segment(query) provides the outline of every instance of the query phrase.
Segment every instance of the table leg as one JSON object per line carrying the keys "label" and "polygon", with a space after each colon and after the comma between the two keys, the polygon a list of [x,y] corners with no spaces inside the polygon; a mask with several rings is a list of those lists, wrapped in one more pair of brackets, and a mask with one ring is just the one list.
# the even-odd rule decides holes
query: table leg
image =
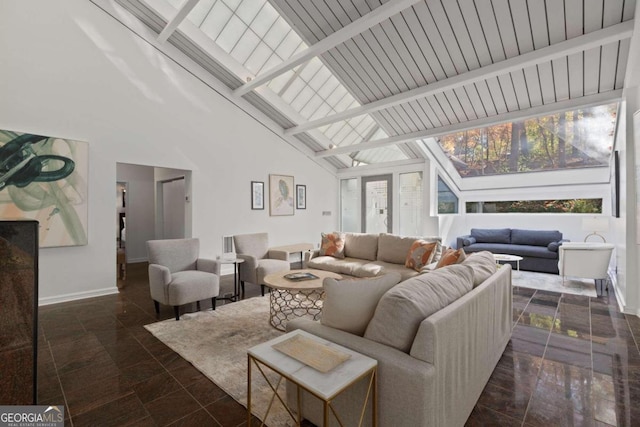
{"label": "table leg", "polygon": [[239,265],[238,263],[234,263],[234,301],[238,301],[239,299],[239,290],[238,275]]}
{"label": "table leg", "polygon": [[373,398],[372,407],[372,423],[374,427],[377,427],[378,424],[377,413],[378,408],[377,407],[377,368],[376,368],[373,373],[374,378],[373,391],[373,395],[372,400]]}
{"label": "table leg", "polygon": [[251,357],[252,356],[248,355],[248,365],[247,376],[248,382],[247,403],[247,426],[251,426],[252,425],[251,420]]}

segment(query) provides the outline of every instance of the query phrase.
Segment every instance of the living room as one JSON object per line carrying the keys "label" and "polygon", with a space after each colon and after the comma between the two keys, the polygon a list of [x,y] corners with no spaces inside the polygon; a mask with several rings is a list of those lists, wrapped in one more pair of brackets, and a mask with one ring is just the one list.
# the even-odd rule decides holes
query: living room
{"label": "living room", "polygon": [[[89,148],[87,245],[44,249],[40,251],[40,305],[48,305],[118,293],[114,246],[117,224],[113,219],[114,208],[113,193],[118,163],[192,171],[188,194],[192,212],[190,236],[199,237],[203,256],[221,256],[223,236],[266,231],[273,246],[302,242],[319,243],[320,233],[341,229],[341,180],[390,173],[397,192],[400,173],[421,172],[423,189],[422,208],[425,216],[439,216],[438,232],[447,246],[453,245],[456,237],[468,233],[470,229],[506,227],[562,231],[567,239],[580,242],[588,232],[582,229],[583,214],[466,214],[466,202],[594,198],[602,199],[602,217],[608,217],[609,229],[604,235],[607,241],[616,245],[613,284],[620,313],[640,315],[640,288],[637,282],[640,255],[636,239],[637,139],[633,126],[633,114],[640,109],[640,50],[627,47],[639,45],[637,28],[623,38],[629,56],[617,72],[625,81],[591,96],[588,106],[620,101],[615,142],[610,150],[620,153],[620,218],[613,217],[612,169],[539,173],[516,177],[460,178],[448,163],[428,153],[384,164],[355,167],[345,163],[346,151],[335,154],[343,159],[326,161],[326,145],[313,150],[284,131],[297,122],[270,118],[244,98],[233,95],[233,90],[171,44],[157,41],[158,34],[117,1],[70,1],[63,4],[51,2],[14,2],[2,5],[1,24],[3,65],[0,69],[2,129],[86,141]],[[270,174],[293,176],[296,184],[306,185],[306,209],[295,209],[291,216],[269,216],[268,191],[265,191],[265,210],[251,210],[250,181],[268,182]],[[437,214],[437,177],[441,177],[459,199],[459,214]],[[635,2],[627,1],[619,7],[625,22],[633,22]],[[576,102],[557,101],[568,109],[586,106]],[[391,227],[396,233],[400,228],[398,215]],[[243,79],[247,72],[230,67]]]}

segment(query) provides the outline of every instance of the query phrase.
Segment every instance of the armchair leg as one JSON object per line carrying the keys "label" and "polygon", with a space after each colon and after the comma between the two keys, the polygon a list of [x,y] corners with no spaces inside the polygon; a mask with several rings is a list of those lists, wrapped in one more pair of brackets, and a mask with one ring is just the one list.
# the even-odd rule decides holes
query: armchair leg
{"label": "armchair leg", "polygon": [[154,300],[155,312],[157,314],[159,314],[159,302]]}
{"label": "armchair leg", "polygon": [[261,284],[260,287],[261,285],[261,296],[263,296],[264,298],[265,290],[265,285]]}
{"label": "armchair leg", "polygon": [[244,281],[240,281],[242,294],[244,297],[245,289],[245,283]]}
{"label": "armchair leg", "polygon": [[179,321],[180,314],[179,310],[179,306],[174,306],[174,310],[176,321]]}
{"label": "armchair leg", "polygon": [[200,305],[200,301],[198,301],[196,302],[197,310],[198,311],[202,310],[201,309]]}
{"label": "armchair leg", "polygon": [[213,297],[212,300],[212,309],[215,310],[216,308],[216,297]]}

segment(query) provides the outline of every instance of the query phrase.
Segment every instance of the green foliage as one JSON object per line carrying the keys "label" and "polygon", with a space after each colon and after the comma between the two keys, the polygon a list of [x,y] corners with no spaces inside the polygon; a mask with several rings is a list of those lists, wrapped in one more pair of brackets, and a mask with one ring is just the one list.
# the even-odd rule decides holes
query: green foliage
{"label": "green foliage", "polygon": [[515,201],[483,202],[466,202],[466,213],[476,213],[480,212],[485,213],[602,213],[602,199],[567,199],[563,200],[537,200]]}
{"label": "green foliage", "polygon": [[462,177],[502,174],[508,173],[538,171],[599,166],[606,166],[611,153],[616,119],[617,103],[575,111],[570,111],[526,120],[522,122],[501,124],[490,127],[470,130],[447,135],[440,138],[440,145],[450,158]]}

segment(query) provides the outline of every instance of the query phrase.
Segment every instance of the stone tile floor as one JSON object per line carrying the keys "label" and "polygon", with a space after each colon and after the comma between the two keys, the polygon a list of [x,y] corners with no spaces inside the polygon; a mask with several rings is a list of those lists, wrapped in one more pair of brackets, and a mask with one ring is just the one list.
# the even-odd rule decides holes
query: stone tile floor
{"label": "stone tile floor", "polygon": [[[66,425],[139,426],[242,426],[246,424],[246,411],[191,365],[145,330],[143,325],[157,321],[148,289],[146,264],[129,264],[126,281],[120,281],[120,294],[40,307],[38,372],[40,404],[65,404]],[[640,424],[640,356],[636,340],[640,337],[640,318],[623,314],[618,311],[613,293],[595,298],[560,294],[514,287],[513,337],[467,422],[468,426],[631,426]],[[232,290],[232,275],[222,279],[222,294]],[[162,306],[159,319],[173,318],[172,307]],[[247,297],[259,295],[259,287],[247,285]],[[195,311],[195,305],[183,307],[183,311]],[[201,309],[210,309],[204,300]]]}

